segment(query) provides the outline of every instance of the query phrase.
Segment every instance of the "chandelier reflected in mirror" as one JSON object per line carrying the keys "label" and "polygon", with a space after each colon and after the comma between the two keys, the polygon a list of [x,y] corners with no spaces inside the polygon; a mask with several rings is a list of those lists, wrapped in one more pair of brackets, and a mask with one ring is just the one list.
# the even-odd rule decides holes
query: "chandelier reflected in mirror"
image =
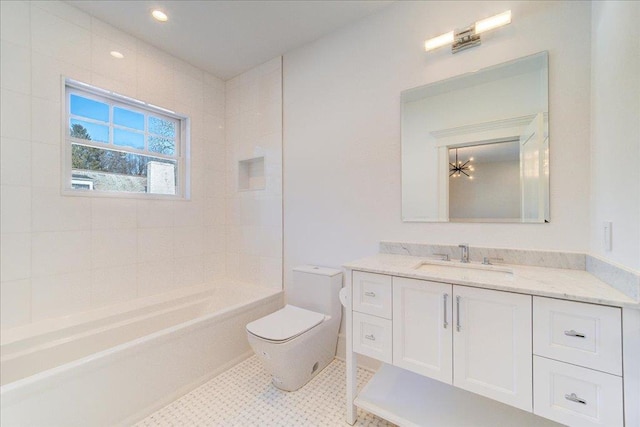
{"label": "chandelier reflected in mirror", "polygon": [[473,179],[473,177],[470,173],[474,171],[474,166],[470,163],[475,159],[471,156],[467,161],[463,163],[462,161],[458,160],[458,150],[456,147],[455,152],[455,159],[454,163],[449,163],[450,168],[449,171],[450,172],[449,177],[459,177],[463,174],[469,178],[467,179]]}

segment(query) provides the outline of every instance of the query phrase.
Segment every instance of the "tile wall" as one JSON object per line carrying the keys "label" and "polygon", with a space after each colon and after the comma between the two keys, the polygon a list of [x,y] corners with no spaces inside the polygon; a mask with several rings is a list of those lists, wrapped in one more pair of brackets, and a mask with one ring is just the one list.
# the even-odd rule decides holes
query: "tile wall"
{"label": "tile wall", "polygon": [[[278,57],[226,82],[227,192],[227,244],[226,271],[230,278],[277,288],[282,287],[282,61]],[[239,165],[240,161],[264,157],[264,167],[265,189],[238,190]]]}
{"label": "tile wall", "polygon": [[[224,279],[228,265],[233,277],[255,280],[262,271],[269,276],[268,284],[281,287],[281,235],[272,235],[281,229],[281,128],[280,58],[227,83],[118,30],[60,1],[1,1],[1,102],[1,233],[1,298],[2,328],[7,328],[201,283]],[[60,196],[61,124],[61,75],[130,96],[188,115],[191,120],[191,200],[180,201]],[[264,152],[269,176],[266,191],[241,194],[225,183],[233,174],[234,159],[248,152]],[[228,119],[243,130],[255,124],[251,139],[231,137],[228,149],[225,145],[225,90],[233,102]],[[245,231],[258,240],[240,245],[235,237]],[[121,51],[126,57],[120,60],[110,57],[110,50]],[[263,118],[242,122],[253,113]]]}

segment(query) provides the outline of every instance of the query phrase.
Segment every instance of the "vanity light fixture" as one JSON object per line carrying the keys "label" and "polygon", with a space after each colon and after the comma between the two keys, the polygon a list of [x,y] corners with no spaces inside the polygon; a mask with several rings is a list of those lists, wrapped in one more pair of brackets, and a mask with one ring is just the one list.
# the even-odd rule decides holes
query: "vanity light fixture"
{"label": "vanity light fixture", "polygon": [[449,163],[450,169],[449,168],[450,177],[458,177],[462,174],[466,175],[471,181],[473,177],[469,172],[474,172],[474,167],[470,163],[475,159],[471,156],[468,161],[464,162],[458,160],[458,150],[456,147],[455,152],[455,163]]}
{"label": "vanity light fixture", "polygon": [[430,51],[442,46],[452,44],[452,53],[456,53],[462,50],[477,46],[481,44],[480,35],[482,33],[511,23],[511,11],[509,10],[504,12],[482,20],[478,21],[473,24],[461,29],[457,29],[425,41],[425,51]]}
{"label": "vanity light fixture", "polygon": [[123,59],[124,57],[124,56],[121,52],[117,51],[113,50],[115,51],[111,51],[110,54],[111,56],[117,59]]}
{"label": "vanity light fixture", "polygon": [[151,14],[152,14],[153,18],[160,22],[164,22],[168,21],[168,17],[163,11],[156,9],[157,10],[153,10]]}

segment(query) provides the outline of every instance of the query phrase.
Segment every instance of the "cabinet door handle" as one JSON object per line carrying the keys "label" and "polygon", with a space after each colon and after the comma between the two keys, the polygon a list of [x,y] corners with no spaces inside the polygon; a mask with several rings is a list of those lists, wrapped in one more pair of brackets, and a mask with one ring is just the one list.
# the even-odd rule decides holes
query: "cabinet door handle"
{"label": "cabinet door handle", "polygon": [[447,316],[447,304],[448,294],[446,293],[443,295],[444,321],[443,325],[445,329],[448,327]]}
{"label": "cabinet door handle", "polygon": [[376,293],[374,292],[368,291],[363,293],[365,294],[363,295],[370,297],[375,297],[376,295]]}
{"label": "cabinet door handle", "polygon": [[374,341],[376,340],[374,335],[372,334],[368,334],[363,337],[369,340]]}
{"label": "cabinet door handle", "polygon": [[564,331],[564,334],[567,336],[575,337],[580,338],[585,338],[585,335],[577,332],[575,330],[572,330],[568,331]]}
{"label": "cabinet door handle", "polygon": [[569,394],[565,394],[565,399],[566,399],[573,402],[579,403],[585,405],[587,404],[586,400],[580,398],[574,393]]}
{"label": "cabinet door handle", "polygon": [[456,330],[459,332],[461,330],[460,319],[460,301],[461,297],[460,296],[456,296]]}

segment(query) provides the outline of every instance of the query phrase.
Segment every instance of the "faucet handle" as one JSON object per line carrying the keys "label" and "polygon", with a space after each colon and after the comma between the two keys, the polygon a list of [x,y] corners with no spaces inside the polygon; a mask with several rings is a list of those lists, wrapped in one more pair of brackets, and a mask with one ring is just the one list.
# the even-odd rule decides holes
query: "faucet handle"
{"label": "faucet handle", "polygon": [[458,247],[463,248],[468,248],[469,244],[467,243],[462,243],[458,245]]}
{"label": "faucet handle", "polygon": [[496,261],[504,261],[504,259],[503,258],[495,257],[485,257],[487,256],[483,257],[483,265],[492,265],[491,260]]}

